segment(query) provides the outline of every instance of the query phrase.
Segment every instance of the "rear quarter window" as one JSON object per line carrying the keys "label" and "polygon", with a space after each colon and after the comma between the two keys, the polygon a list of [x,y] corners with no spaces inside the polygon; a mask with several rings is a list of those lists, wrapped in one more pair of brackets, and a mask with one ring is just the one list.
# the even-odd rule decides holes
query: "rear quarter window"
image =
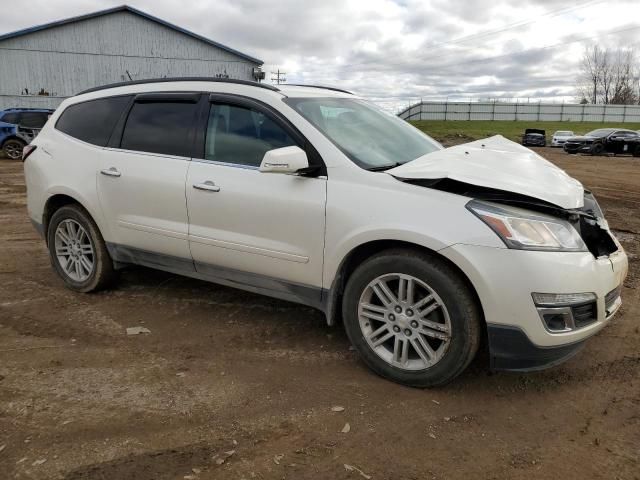
{"label": "rear quarter window", "polygon": [[119,96],[93,100],[72,105],[65,109],[59,118],[55,126],[57,130],[88,143],[99,146],[106,146],[110,136],[117,122],[130,101],[132,96]]}
{"label": "rear quarter window", "polygon": [[0,121],[11,124],[17,124],[18,122],[18,113],[5,113],[0,119]]}
{"label": "rear quarter window", "polygon": [[19,125],[23,127],[30,128],[38,129],[42,128],[45,124],[48,118],[49,114],[45,112],[22,112],[19,119]]}

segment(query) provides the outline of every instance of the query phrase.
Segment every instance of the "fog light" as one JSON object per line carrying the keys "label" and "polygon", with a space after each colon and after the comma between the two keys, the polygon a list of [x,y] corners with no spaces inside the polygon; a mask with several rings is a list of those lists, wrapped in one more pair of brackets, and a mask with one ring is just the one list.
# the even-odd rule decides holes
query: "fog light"
{"label": "fog light", "polygon": [[532,293],[532,295],[534,302],[537,306],[568,306],[592,302],[597,300],[596,294],[592,293],[576,293],[564,294],[542,293]]}
{"label": "fog light", "polygon": [[593,293],[576,293],[564,294],[542,293],[532,293],[532,297],[540,317],[547,331],[551,333],[563,333],[581,328],[597,320],[596,306],[597,296]]}
{"label": "fog light", "polygon": [[570,330],[565,319],[569,315],[566,313],[552,313],[550,314],[543,314],[543,319],[545,323],[549,330],[556,332],[560,332]]}

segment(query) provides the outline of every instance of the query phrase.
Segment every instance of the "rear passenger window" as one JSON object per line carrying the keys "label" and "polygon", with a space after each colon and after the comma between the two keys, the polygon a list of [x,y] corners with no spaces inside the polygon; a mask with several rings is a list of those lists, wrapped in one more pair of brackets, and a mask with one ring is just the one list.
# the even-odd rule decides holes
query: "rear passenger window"
{"label": "rear passenger window", "polygon": [[191,144],[189,140],[189,132],[192,126],[197,107],[195,103],[161,102],[157,103],[135,103],[128,117],[121,141],[121,148],[130,150],[187,157],[191,157]]}
{"label": "rear passenger window", "polygon": [[38,129],[42,128],[45,124],[48,118],[48,114],[43,112],[24,112],[20,114],[19,125],[24,127]]}
{"label": "rear passenger window", "polygon": [[271,118],[263,113],[239,106],[223,104],[211,104],[206,138],[205,159],[228,163],[239,164],[253,166],[259,166],[266,151],[296,144],[283,128]]}
{"label": "rear passenger window", "polygon": [[119,96],[93,100],[69,106],[64,111],[56,123],[55,128],[79,140],[99,146],[106,146],[110,136],[117,122],[130,100],[131,96]]}

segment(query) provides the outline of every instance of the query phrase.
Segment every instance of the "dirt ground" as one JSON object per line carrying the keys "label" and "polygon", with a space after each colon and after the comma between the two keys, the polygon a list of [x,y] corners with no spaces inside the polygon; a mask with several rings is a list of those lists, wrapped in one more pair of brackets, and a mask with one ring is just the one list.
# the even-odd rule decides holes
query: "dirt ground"
{"label": "dirt ground", "polygon": [[[22,164],[0,160],[0,478],[26,479],[364,479],[526,479],[537,478],[639,479],[640,469],[640,159],[573,156],[547,148],[539,151],[594,190],[631,258],[631,270],[623,292],[624,306],[613,323],[590,341],[582,352],[564,365],[537,374],[490,374],[484,356],[477,359],[463,376],[444,389],[420,390],[401,387],[375,376],[358,361],[341,328],[327,328],[320,313],[304,307],[139,267],[123,272],[117,288],[90,296],[67,291],[50,268],[45,247],[27,220]],[[125,327],[146,326],[152,334],[127,337]],[[351,431],[340,433],[347,422]]]}

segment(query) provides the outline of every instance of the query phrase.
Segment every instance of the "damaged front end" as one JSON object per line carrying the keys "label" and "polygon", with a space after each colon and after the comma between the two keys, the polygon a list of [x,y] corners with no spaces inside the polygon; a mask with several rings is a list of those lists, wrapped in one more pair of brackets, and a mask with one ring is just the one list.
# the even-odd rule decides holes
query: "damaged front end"
{"label": "damaged front end", "polygon": [[[610,232],[601,210],[592,193],[585,190],[581,183],[553,164],[529,149],[499,135],[433,152],[412,161],[388,170],[387,173],[404,182],[461,195],[474,199],[467,208],[493,229],[509,248],[529,250],[572,251],[589,251],[597,258],[609,255],[621,248]],[[551,241],[545,243],[526,238],[526,228],[535,236],[544,237]],[[518,243],[518,231],[519,227],[525,241]],[[514,234],[513,239],[509,237],[507,230]]]}
{"label": "damaged front end", "polygon": [[[488,202],[495,205],[503,205],[538,213],[570,223],[582,240],[589,251],[596,258],[605,257],[619,250],[619,244],[614,240],[602,211],[593,194],[585,189],[583,207],[566,209],[542,200],[537,199],[521,194],[485,187],[470,184],[446,178],[432,180],[428,179],[402,179],[403,182],[469,197],[477,201]],[[497,225],[484,221],[495,231]],[[532,248],[532,250],[544,250],[544,248]],[[499,236],[504,239],[500,232],[496,231]]]}

